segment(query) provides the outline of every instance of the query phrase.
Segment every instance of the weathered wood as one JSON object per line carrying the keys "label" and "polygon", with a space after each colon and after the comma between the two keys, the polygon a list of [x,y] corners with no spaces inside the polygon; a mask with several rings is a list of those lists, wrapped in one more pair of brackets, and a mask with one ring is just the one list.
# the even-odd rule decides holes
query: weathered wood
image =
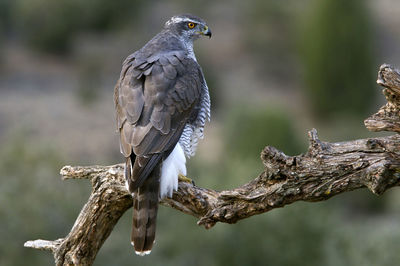
{"label": "weathered wood", "polygon": [[394,68],[387,64],[383,64],[379,69],[377,83],[384,87],[382,93],[386,96],[387,104],[381,107],[378,112],[365,120],[364,123],[367,128],[372,131],[387,131],[400,133],[400,74],[398,70]]}
{"label": "weathered wood", "polygon": [[[314,129],[309,132],[310,147],[306,153],[298,156],[288,156],[274,148],[269,146],[265,147],[261,155],[265,168],[257,178],[235,189],[219,191],[199,187],[180,181],[178,190],[171,199],[165,199],[160,203],[199,218],[198,224],[210,228],[218,222],[232,223],[298,201],[321,201],[344,192],[366,187],[378,196],[391,187],[400,185],[400,135],[385,137],[364,139],[335,143],[322,142],[317,135],[317,131]],[[60,171],[64,179],[90,179],[93,189],[88,201],[81,211],[70,233],[65,238],[52,241],[40,240],[25,242],[26,247],[49,250],[53,252],[57,265],[91,265],[99,249],[121,216],[132,204],[132,199],[125,187],[122,164],[111,166],[66,166]],[[389,103],[371,118],[367,119],[365,123],[370,130],[388,130],[397,132],[400,127],[398,115],[400,84],[399,72],[384,64],[379,71],[378,83],[386,87],[385,94]],[[387,91],[394,95],[389,97]]]}

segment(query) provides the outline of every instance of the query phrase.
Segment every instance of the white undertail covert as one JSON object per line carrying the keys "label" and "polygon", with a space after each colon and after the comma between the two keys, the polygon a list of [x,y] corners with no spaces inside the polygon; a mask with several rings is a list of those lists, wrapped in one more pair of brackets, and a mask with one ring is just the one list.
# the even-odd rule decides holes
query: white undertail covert
{"label": "white undertail covert", "polygon": [[186,160],[184,152],[180,144],[178,143],[168,157],[164,160],[161,168],[160,189],[160,198],[168,197],[172,197],[173,191],[178,189],[178,175],[181,174],[186,176]]}

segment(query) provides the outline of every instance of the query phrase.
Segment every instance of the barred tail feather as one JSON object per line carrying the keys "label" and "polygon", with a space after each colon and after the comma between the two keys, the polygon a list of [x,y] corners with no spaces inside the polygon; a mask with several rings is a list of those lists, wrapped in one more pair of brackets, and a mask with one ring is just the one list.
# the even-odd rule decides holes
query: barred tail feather
{"label": "barred tail feather", "polygon": [[137,255],[145,255],[150,254],[155,239],[156,227],[156,222],[158,207],[160,166],[158,165],[148,177],[140,188],[138,188],[134,196],[133,213],[133,219],[131,240]]}

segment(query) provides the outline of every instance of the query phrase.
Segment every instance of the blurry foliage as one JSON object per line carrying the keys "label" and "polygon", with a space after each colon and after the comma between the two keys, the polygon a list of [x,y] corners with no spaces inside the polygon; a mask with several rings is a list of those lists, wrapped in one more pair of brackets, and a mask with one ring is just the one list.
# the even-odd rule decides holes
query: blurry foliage
{"label": "blurry foliage", "polygon": [[388,266],[397,265],[400,260],[400,253],[393,251],[398,244],[400,237],[400,232],[398,229],[398,217],[393,217],[384,221],[379,218],[372,219],[364,217],[364,219],[350,223],[332,227],[331,231],[332,237],[327,237],[323,249],[326,256],[326,263],[324,265],[330,266],[345,265],[371,265]]}
{"label": "blurry foliage", "polygon": [[0,227],[0,234],[5,241],[0,241],[0,265],[27,265],[27,257],[30,265],[50,265],[54,262],[50,253],[39,255],[35,250],[24,248],[22,243],[31,239],[41,238],[55,239],[67,233],[79,211],[79,207],[90,190],[81,184],[67,184],[61,180],[58,174],[62,161],[59,152],[45,143],[26,143],[28,132],[24,130],[20,132],[14,132],[8,143],[3,143],[0,153],[0,216],[5,226]]}
{"label": "blurry foliage", "polygon": [[245,21],[246,29],[252,30],[245,30],[246,35],[245,42],[247,42],[248,48],[255,56],[255,60],[259,61],[260,67],[259,71],[264,77],[266,72],[269,73],[268,80],[274,79],[281,83],[293,77],[291,69],[293,65],[292,61],[294,48],[292,39],[294,34],[292,23],[292,15],[289,6],[279,1],[269,0],[254,0],[251,5],[247,5],[246,19]]}
{"label": "blurry foliage", "polygon": [[10,27],[10,23],[13,5],[12,6],[13,1],[4,0],[0,0],[0,68],[2,63],[3,57],[3,42],[6,38],[6,36]]}
{"label": "blurry foliage", "polygon": [[140,12],[144,1],[136,0],[116,0],[112,1],[106,0],[90,0],[82,1],[78,0],[77,3],[80,5],[76,7],[81,10],[83,18],[82,21],[83,27],[94,30],[101,30],[99,31],[108,30],[120,26],[125,23],[129,25],[133,22],[135,18]]}
{"label": "blurry foliage", "polygon": [[366,1],[361,0],[327,0],[323,1],[313,1],[314,7],[310,14],[306,14],[304,27],[300,33],[302,56],[306,84],[305,88],[314,112],[319,118],[326,118],[336,113],[349,113],[364,116],[370,107],[373,100],[375,75],[372,54],[372,42],[371,23]]}
{"label": "blurry foliage", "polygon": [[2,32],[3,34],[3,30],[0,26],[0,72],[1,72],[4,61],[3,48],[3,39]]}
{"label": "blurry foliage", "polygon": [[75,1],[67,0],[54,1],[44,0],[34,0],[26,1],[20,0],[17,1],[16,16],[18,17],[17,24],[23,34],[23,38],[34,48],[42,51],[59,53],[64,52],[69,48],[70,42],[73,34],[80,30],[79,26],[82,15],[76,8]]}
{"label": "blurry foliage", "polygon": [[[218,71],[208,62],[206,60],[205,64],[201,63],[206,80],[209,91],[211,102],[211,113],[217,112],[218,114],[218,109],[221,105],[223,99],[223,95],[221,95],[221,90],[218,88],[221,88],[221,79],[218,75]],[[206,58],[207,55],[200,55],[199,58]]]}
{"label": "blurry foliage", "polygon": [[92,105],[96,103],[98,99],[101,83],[101,76],[102,78],[101,71],[101,61],[94,58],[87,58],[85,57],[82,62],[78,64],[80,66],[79,73],[79,87],[77,88],[76,95],[79,101],[85,106]]}
{"label": "blurry foliage", "polygon": [[135,17],[140,11],[142,1],[136,0],[117,0],[113,1],[103,0],[91,0],[87,1],[73,0],[60,0],[56,1],[48,0],[32,0],[28,1],[20,0],[15,0],[16,7],[12,21],[23,34],[23,38],[34,48],[41,51],[57,53],[66,53],[70,47],[70,43],[76,34],[87,31],[105,31],[121,25],[122,23],[129,24],[133,22]]}
{"label": "blurry foliage", "polygon": [[11,25],[13,9],[15,5],[15,1],[11,0],[0,0],[0,36],[1,38],[2,34],[7,32]]}
{"label": "blurry foliage", "polygon": [[301,146],[297,140],[296,133],[289,115],[285,111],[272,107],[258,109],[254,107],[249,107],[242,105],[230,113],[225,131],[227,134],[226,141],[226,150],[233,155],[242,158],[259,158],[260,153],[266,145],[273,146],[281,150],[290,155],[295,155],[301,152]]}
{"label": "blurry foliage", "polygon": [[378,217],[388,211],[388,207],[389,201],[387,197],[382,197],[378,198],[368,190],[357,190],[351,193],[345,193],[340,197],[340,201],[331,202],[339,209],[349,218],[356,218]]}

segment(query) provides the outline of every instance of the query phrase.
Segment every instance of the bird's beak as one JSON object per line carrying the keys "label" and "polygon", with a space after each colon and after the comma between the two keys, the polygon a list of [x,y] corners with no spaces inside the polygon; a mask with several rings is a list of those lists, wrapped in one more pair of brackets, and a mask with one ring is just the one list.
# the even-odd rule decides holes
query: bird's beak
{"label": "bird's beak", "polygon": [[212,35],[212,33],[208,26],[204,26],[204,28],[202,32],[202,34],[209,37],[210,39]]}

